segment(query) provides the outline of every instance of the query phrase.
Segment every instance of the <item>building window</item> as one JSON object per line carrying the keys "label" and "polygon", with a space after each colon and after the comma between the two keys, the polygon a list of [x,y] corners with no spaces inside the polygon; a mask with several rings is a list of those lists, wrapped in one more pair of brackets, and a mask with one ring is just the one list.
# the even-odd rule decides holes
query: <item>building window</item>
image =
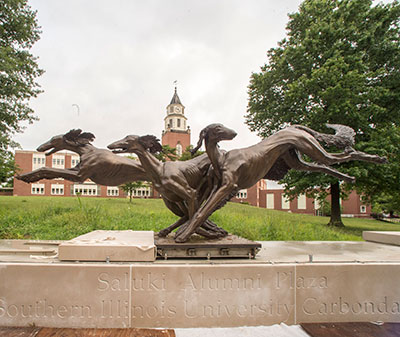
{"label": "building window", "polygon": [[272,193],[267,193],[266,196],[266,208],[269,209],[274,209],[274,194]]}
{"label": "building window", "polygon": [[239,199],[247,199],[247,189],[243,189],[239,190],[236,196]]}
{"label": "building window", "polygon": [[80,158],[76,156],[72,156],[71,159],[71,166],[72,168],[78,165],[80,161]]}
{"label": "building window", "polygon": [[367,207],[365,205],[361,205],[360,208],[360,213],[366,213],[367,211]]}
{"label": "building window", "polygon": [[181,119],[177,119],[177,127],[180,128],[181,126]]}
{"label": "building window", "polygon": [[51,187],[51,194],[54,195],[64,195],[64,185],[58,184],[52,184]]}
{"label": "building window", "polygon": [[306,197],[303,193],[302,195],[299,195],[297,200],[298,204],[298,209],[300,209],[305,210],[306,208]]}
{"label": "building window", "polygon": [[314,201],[314,208],[315,210],[319,210],[321,208],[321,204],[318,198],[315,198]]}
{"label": "building window", "polygon": [[177,156],[180,156],[178,157],[182,156],[183,148],[182,150],[182,145],[178,143],[176,146],[176,152]]}
{"label": "building window", "polygon": [[172,128],[173,126],[173,119],[170,119],[169,122],[169,127]]}
{"label": "building window", "polygon": [[65,156],[63,155],[53,155],[52,162],[52,167],[55,168],[60,168],[64,169],[65,167]]}
{"label": "building window", "polygon": [[79,194],[85,196],[97,196],[98,192],[98,187],[97,185],[87,184],[77,184],[73,186],[73,194],[75,195]]}
{"label": "building window", "polygon": [[132,195],[135,197],[143,197],[145,198],[150,197],[151,193],[151,187],[139,187],[141,188],[134,189]]}
{"label": "building window", "polygon": [[282,199],[281,198],[282,202],[281,200],[282,203],[282,209],[288,210],[289,208],[290,210],[290,201],[283,193],[281,197]]}
{"label": "building window", "polygon": [[31,194],[39,195],[43,195],[44,193],[44,184],[32,184],[31,187]]}
{"label": "building window", "polygon": [[107,196],[119,196],[119,188],[117,187],[109,187],[108,185],[107,190]]}
{"label": "building window", "polygon": [[42,167],[45,167],[45,161],[46,163],[45,154],[33,154],[32,165],[32,169],[35,170]]}

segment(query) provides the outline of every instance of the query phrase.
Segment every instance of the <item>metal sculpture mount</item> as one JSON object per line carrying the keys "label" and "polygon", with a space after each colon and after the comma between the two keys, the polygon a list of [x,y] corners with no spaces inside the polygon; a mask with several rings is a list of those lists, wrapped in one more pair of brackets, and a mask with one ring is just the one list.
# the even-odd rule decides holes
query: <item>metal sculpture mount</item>
{"label": "metal sculpture mount", "polygon": [[[231,140],[236,136],[236,132],[220,124],[211,124],[201,131],[194,153],[205,143],[206,153],[187,161],[172,161],[162,162],[153,155],[163,150],[157,138],[149,135],[145,136],[130,135],[109,145],[109,150],[96,148],[91,143],[95,136],[90,133],[84,133],[80,130],[72,130],[65,134],[53,137],[47,142],[38,147],[37,151],[47,151],[46,156],[61,150],[69,150],[80,154],[80,162],[76,167],[69,169],[58,169],[45,167],[16,177],[26,182],[33,182],[42,179],[62,178],[76,182],[82,182],[88,178],[101,185],[116,186],[127,182],[141,180],[151,181],[156,189],[161,193],[165,205],[175,214],[180,217],[178,221],[158,233],[161,238],[178,228],[174,239],[178,243],[186,242],[194,232],[209,239],[226,237],[228,233],[208,219],[211,214],[223,206],[241,189],[249,188],[261,179],[281,180],[290,169],[324,173],[348,182],[354,182],[355,178],[340,172],[329,165],[355,160],[377,163],[386,163],[386,158],[357,151],[353,148],[355,133],[350,127],[336,124],[326,124],[335,130],[335,134],[324,134],[300,125],[289,126],[256,144],[246,148],[233,150],[226,152],[219,148],[218,143],[223,140]],[[343,149],[342,153],[329,153],[322,147],[321,143]],[[140,162],[117,155],[132,152],[138,156]],[[302,154],[312,159],[312,163],[302,160]]]}

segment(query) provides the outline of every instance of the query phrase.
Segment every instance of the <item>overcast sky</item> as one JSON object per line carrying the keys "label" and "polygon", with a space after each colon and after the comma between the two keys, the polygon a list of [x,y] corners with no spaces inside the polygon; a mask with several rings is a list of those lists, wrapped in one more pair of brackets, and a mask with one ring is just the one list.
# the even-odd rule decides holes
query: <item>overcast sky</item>
{"label": "overcast sky", "polygon": [[41,37],[32,50],[45,74],[38,80],[44,92],[30,103],[40,120],[28,126],[23,134],[16,135],[15,139],[26,150],[34,149],[54,135],[64,133],[73,128],[79,128],[96,134],[95,146],[102,147],[129,134],[153,134],[160,138],[167,106],[173,96],[174,80],[178,80],[178,95],[186,108],[185,113],[192,131],[192,144],[196,144],[200,130],[210,123],[219,122],[236,130],[238,134],[235,140],[221,143],[222,148],[229,149],[249,146],[259,141],[258,135],[250,132],[244,121],[247,105],[247,87],[252,72],[258,72],[261,66],[267,61],[266,52],[285,36],[285,27],[288,20],[287,14],[296,12],[301,0],[145,0],[29,0],[29,4],[38,12],[37,18],[42,29]]}

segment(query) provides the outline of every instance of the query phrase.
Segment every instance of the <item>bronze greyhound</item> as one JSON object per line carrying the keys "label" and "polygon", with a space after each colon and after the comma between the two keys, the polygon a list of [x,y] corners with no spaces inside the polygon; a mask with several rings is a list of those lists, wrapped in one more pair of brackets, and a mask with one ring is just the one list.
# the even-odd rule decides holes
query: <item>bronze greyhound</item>
{"label": "bronze greyhound", "polygon": [[[160,193],[166,206],[175,214],[181,217],[177,222],[165,229],[159,232],[159,236],[166,236],[174,229],[182,225],[193,217],[199,206],[209,195],[211,191],[209,187],[207,173],[210,166],[210,161],[206,153],[202,155],[187,161],[171,161],[163,162],[157,159],[153,154],[162,151],[162,147],[157,138],[150,135],[145,136],[129,135],[124,138],[107,146],[115,153],[133,153],[137,154],[141,162],[142,166],[147,172],[149,179]],[[227,232],[217,226],[209,220],[205,219],[196,230],[197,233],[208,238],[216,238],[226,236]]]}
{"label": "bronze greyhound", "polygon": [[[354,178],[326,166],[352,160],[359,160],[378,163],[386,163],[386,158],[355,151],[351,146],[354,139],[350,132],[344,133],[351,136],[346,140],[336,134],[336,136],[349,144],[345,152],[339,153],[327,153],[314,136],[319,136],[323,135],[305,127],[297,126],[288,127],[267,138],[259,143],[244,149],[235,149],[225,153],[221,152],[217,144],[222,140],[229,140],[236,136],[236,133],[220,124],[212,124],[201,131],[198,145],[196,149],[200,147],[204,139],[206,151],[211,161],[214,171],[220,182],[219,186],[206,202],[200,207],[189,224],[180,230],[175,237],[175,242],[185,242],[202,222],[210,216],[220,204],[232,197],[240,189],[252,187],[259,179],[268,178],[268,174],[278,160],[283,161],[288,168],[292,167],[299,170],[323,172],[353,183]],[[318,163],[305,163],[300,157],[299,152],[308,156]],[[352,129],[341,125],[342,128]]]}
{"label": "bronze greyhound", "polygon": [[49,141],[39,146],[36,151],[43,152],[47,151],[46,156],[62,150],[68,150],[80,154],[80,162],[77,166],[67,169],[63,169],[43,167],[28,173],[17,176],[16,178],[28,183],[37,181],[43,179],[63,178],[75,182],[82,182],[89,178],[97,184],[112,186],[117,186],[129,182],[140,180],[149,180],[146,172],[139,162],[125,157],[118,156],[106,149],[101,149],[97,148],[91,144],[95,137],[92,133],[83,132],[79,129],[74,129],[65,134],[52,137]]}

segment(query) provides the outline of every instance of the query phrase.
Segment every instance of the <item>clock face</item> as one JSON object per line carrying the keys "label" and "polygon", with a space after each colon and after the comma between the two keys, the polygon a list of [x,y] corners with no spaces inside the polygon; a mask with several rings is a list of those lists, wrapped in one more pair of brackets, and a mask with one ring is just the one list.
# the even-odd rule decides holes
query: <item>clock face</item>
{"label": "clock face", "polygon": [[175,107],[175,112],[181,113],[179,112],[181,112],[181,108],[179,107]]}

